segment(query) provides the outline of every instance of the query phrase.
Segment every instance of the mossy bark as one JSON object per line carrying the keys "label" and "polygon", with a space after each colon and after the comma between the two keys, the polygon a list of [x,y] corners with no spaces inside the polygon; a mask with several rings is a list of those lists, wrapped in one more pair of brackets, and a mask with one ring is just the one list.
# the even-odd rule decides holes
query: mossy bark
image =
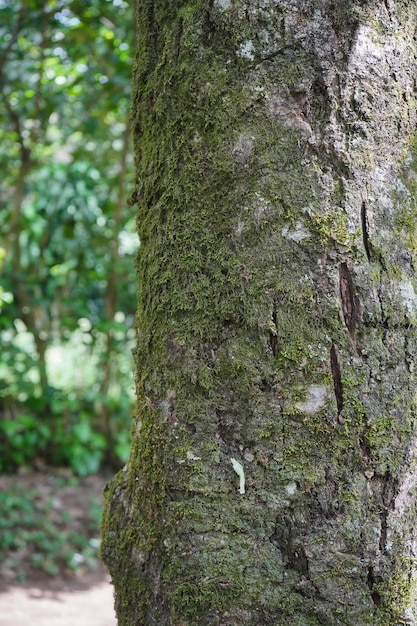
{"label": "mossy bark", "polygon": [[416,624],[416,379],[417,329],[415,192],[416,182],[416,5],[415,1],[306,0],[138,0],[138,55],[135,68],[132,124],[136,146],[139,253],[137,376],[138,406],[129,463],[108,486],[103,524],[103,556],[112,574],[119,626],[274,625],[291,626]]}

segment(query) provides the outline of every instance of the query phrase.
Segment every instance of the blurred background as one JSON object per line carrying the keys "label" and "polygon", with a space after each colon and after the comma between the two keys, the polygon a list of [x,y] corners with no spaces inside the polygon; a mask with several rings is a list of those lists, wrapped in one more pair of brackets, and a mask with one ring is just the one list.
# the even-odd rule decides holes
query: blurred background
{"label": "blurred background", "polygon": [[[134,262],[138,241],[135,232],[134,211],[128,204],[133,175],[133,160],[128,123],[130,103],[130,79],[134,29],[133,0],[0,0],[0,459],[0,574],[25,579],[25,566],[46,572],[75,571],[97,556],[101,489],[108,474],[122,467],[127,458],[134,401],[133,370],[134,321],[136,293]],[[78,507],[76,488],[82,492],[87,515],[85,524],[63,540],[65,526],[71,528],[71,510],[66,509],[65,493],[71,492],[68,507]],[[51,520],[48,533],[34,537],[45,520]]]}

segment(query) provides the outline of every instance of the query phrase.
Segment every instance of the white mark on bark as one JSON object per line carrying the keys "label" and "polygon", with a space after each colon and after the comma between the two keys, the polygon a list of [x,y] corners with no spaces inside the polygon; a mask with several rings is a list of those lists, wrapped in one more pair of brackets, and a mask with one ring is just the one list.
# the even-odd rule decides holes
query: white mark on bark
{"label": "white mark on bark", "polygon": [[305,402],[300,402],[296,403],[296,408],[300,410],[300,411],[309,415],[313,414],[320,410],[325,404],[325,400],[327,393],[327,387],[320,385],[313,385],[309,387],[307,394],[307,398]]}
{"label": "white mark on bark", "polygon": [[384,47],[372,39],[372,35],[374,32],[368,25],[362,25],[359,29],[357,35],[354,53],[359,60],[366,59],[366,63],[372,62],[372,59],[378,60],[384,58]]}
{"label": "white mark on bark", "polygon": [[305,239],[311,238],[311,233],[304,225],[300,220],[295,223],[295,229],[290,230],[291,223],[285,224],[281,232],[282,236],[287,239],[298,243]]}
{"label": "white mark on bark", "polygon": [[188,460],[192,460],[194,461],[201,460],[201,457],[196,456],[190,449],[186,454]]}
{"label": "white mark on bark", "polygon": [[255,57],[254,54],[254,47],[252,41],[248,40],[249,41],[244,42],[239,46],[238,53],[241,57],[246,58],[252,61],[253,61]]}
{"label": "white mark on bark", "polygon": [[230,458],[230,460],[232,464],[234,470],[239,477],[240,480],[239,485],[239,493],[243,495],[244,493],[245,495],[245,478],[243,466],[235,459],[234,458]]}
{"label": "white mark on bark", "polygon": [[410,315],[417,316],[417,296],[413,284],[409,281],[402,281],[399,285],[400,294],[404,304],[408,311]]}
{"label": "white mark on bark", "polygon": [[231,0],[218,0],[217,3],[220,9],[227,10],[231,5]]}
{"label": "white mark on bark", "polygon": [[291,481],[291,482],[287,484],[285,488],[287,493],[292,496],[293,495],[295,494],[297,490],[297,486],[295,482],[293,481]]}

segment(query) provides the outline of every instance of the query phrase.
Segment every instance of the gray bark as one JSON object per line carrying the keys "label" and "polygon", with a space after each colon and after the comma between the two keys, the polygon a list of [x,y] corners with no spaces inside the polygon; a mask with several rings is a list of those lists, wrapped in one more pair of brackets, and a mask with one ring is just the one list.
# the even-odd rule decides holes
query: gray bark
{"label": "gray bark", "polygon": [[137,161],[138,230],[140,235],[137,370],[138,406],[129,465],[109,484],[103,526],[103,555],[113,577],[119,626],[271,625],[308,626],[417,624],[416,587],[416,394],[415,377],[417,302],[414,266],[416,250],[416,5],[414,1],[245,0],[138,1],[138,57],[134,80],[133,122]]}

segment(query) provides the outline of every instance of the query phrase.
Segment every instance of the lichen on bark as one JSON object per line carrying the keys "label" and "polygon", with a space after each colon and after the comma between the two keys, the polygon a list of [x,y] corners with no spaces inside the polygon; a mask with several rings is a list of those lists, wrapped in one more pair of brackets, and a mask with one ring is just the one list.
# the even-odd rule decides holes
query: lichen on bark
{"label": "lichen on bark", "polygon": [[[300,1],[138,0],[138,55],[135,68],[132,122],[136,148],[139,255],[137,382],[138,404],[129,463],[108,487],[103,525],[103,556],[113,576],[119,626],[188,626],[217,624],[390,626],[417,623],[415,603],[415,373],[417,298],[414,289],[415,142],[416,6],[411,2]],[[241,493],[231,457],[243,467],[246,493]]]}

